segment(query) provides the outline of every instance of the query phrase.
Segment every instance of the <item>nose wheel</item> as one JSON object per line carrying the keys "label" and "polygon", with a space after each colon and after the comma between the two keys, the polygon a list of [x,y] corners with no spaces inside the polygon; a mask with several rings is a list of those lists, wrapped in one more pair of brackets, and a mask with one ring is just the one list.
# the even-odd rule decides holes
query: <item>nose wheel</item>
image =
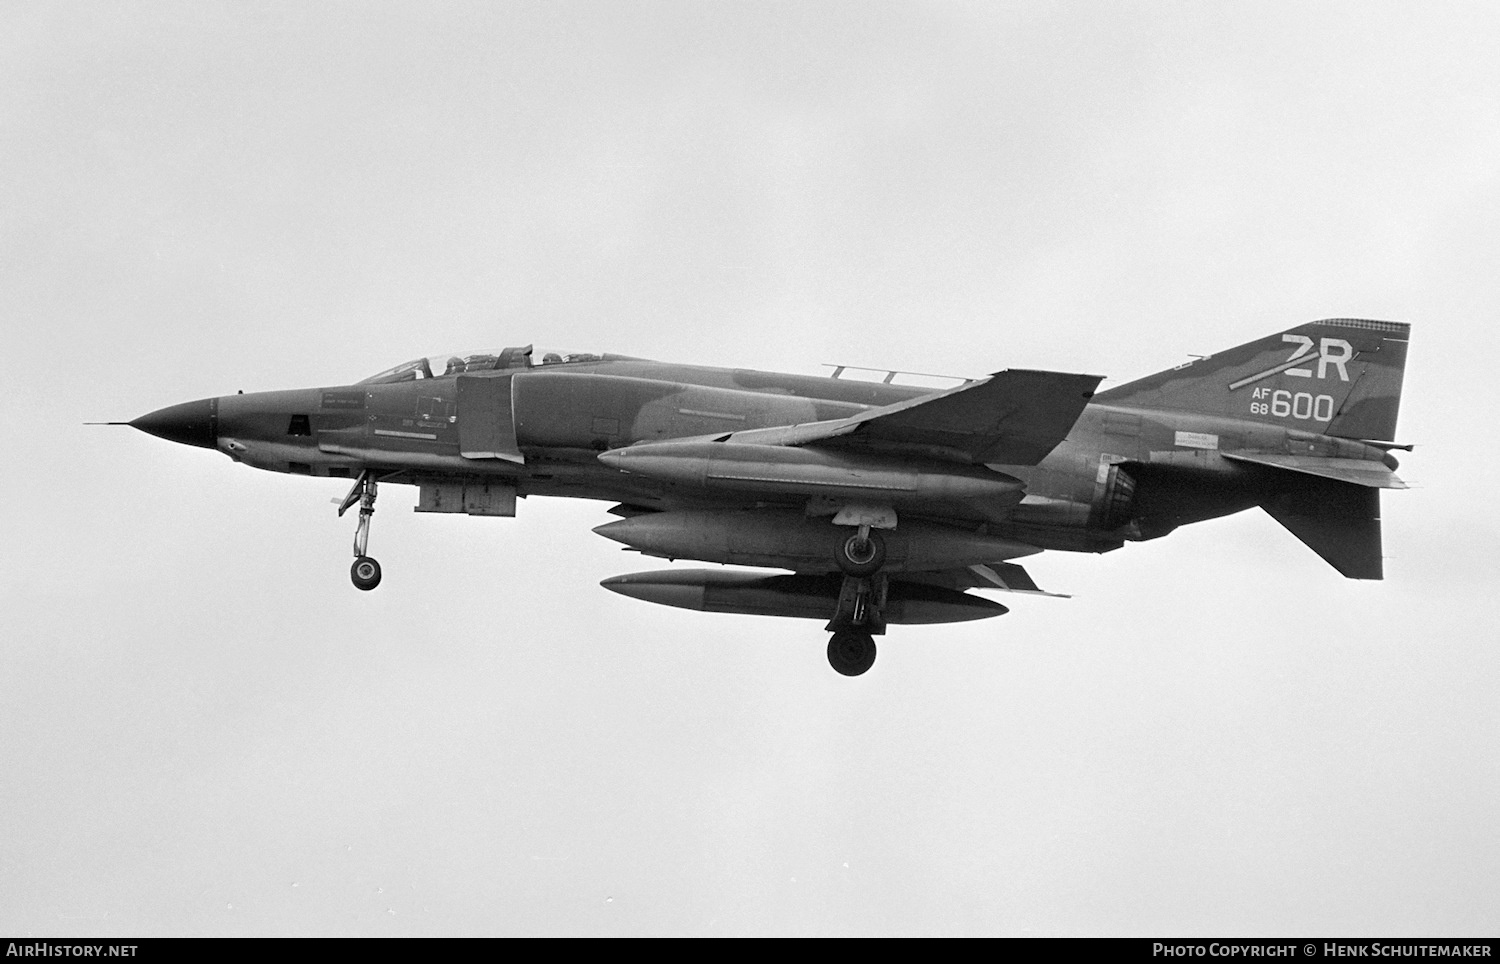
{"label": "nose wheel", "polygon": [[359,556],[351,566],[351,580],[356,588],[367,591],[373,589],[380,584],[381,576],[381,569],[379,564],[375,559],[365,556]]}
{"label": "nose wheel", "polygon": [[353,550],[355,558],[350,570],[351,580],[356,588],[365,591],[373,590],[380,583],[382,574],[380,564],[366,553],[370,526],[374,512],[377,493],[377,478],[369,469],[363,471],[339,507],[340,516],[357,503],[359,507],[359,519],[354,539]]}

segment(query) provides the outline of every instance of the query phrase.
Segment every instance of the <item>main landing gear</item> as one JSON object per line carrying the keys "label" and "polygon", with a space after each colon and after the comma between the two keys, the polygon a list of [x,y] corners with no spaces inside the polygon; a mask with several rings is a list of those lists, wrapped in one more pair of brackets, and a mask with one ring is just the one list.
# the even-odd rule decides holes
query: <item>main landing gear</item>
{"label": "main landing gear", "polygon": [[354,539],[353,550],[355,558],[350,571],[352,582],[356,588],[366,591],[374,589],[380,583],[382,574],[380,564],[366,554],[370,523],[374,512],[377,493],[377,480],[373,472],[367,469],[363,471],[339,507],[340,517],[357,502],[360,507],[358,524]]}
{"label": "main landing gear", "polygon": [[835,615],[825,628],[833,634],[827,647],[827,657],[834,670],[845,676],[858,676],[869,670],[874,663],[877,652],[873,636],[884,634],[886,625],[884,614],[888,591],[888,577],[877,573],[867,577],[850,575],[844,577]]}
{"label": "main landing gear", "polygon": [[852,630],[843,630],[833,634],[827,647],[827,657],[832,667],[841,674],[847,676],[856,676],[865,673],[873,664],[876,657],[876,647],[872,635],[867,632]]}
{"label": "main landing gear", "polygon": [[835,560],[839,568],[847,575],[857,577],[864,577],[872,575],[880,570],[886,560],[886,548],[883,538],[868,525],[861,525],[855,533],[850,535],[838,544],[835,555]]}
{"label": "main landing gear", "polygon": [[851,504],[840,510],[833,520],[834,524],[852,526],[856,530],[835,544],[835,563],[844,576],[835,614],[826,627],[833,634],[827,647],[827,657],[834,670],[845,676],[858,676],[869,670],[876,659],[875,635],[883,635],[886,627],[885,613],[888,591],[888,579],[881,571],[887,556],[886,544],[875,527],[892,528],[896,525],[895,511],[888,506]]}

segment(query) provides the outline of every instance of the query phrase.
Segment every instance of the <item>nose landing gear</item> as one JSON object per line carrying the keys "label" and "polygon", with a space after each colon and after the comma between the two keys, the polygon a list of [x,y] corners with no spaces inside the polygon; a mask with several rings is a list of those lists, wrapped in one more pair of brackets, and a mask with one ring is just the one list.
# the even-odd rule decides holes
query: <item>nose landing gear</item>
{"label": "nose landing gear", "polygon": [[340,506],[338,515],[342,515],[355,504],[359,504],[359,519],[353,546],[355,560],[350,569],[351,580],[356,588],[365,591],[373,590],[380,583],[382,574],[379,563],[366,554],[370,524],[374,512],[377,493],[377,479],[373,472],[367,469],[362,472]]}

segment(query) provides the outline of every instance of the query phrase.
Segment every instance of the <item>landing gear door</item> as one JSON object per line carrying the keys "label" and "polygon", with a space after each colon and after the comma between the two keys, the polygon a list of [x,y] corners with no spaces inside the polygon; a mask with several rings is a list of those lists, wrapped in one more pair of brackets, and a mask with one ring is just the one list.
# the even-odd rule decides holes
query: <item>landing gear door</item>
{"label": "landing gear door", "polygon": [[500,459],[524,465],[524,460],[517,443],[512,395],[512,374],[458,376],[457,418],[461,456],[472,459]]}

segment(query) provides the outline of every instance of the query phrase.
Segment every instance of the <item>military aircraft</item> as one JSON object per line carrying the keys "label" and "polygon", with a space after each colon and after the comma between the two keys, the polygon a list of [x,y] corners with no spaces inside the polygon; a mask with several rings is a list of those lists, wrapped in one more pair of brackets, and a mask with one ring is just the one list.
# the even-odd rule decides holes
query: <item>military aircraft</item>
{"label": "military aircraft", "polygon": [[665,363],[609,354],[534,353],[532,346],[418,358],[349,385],[221,396],[171,406],[123,423],[170,441],[217,450],[239,463],[275,472],[353,480],[338,514],[359,506],[351,579],[360,590],[375,589],[383,573],[367,548],[379,483],[417,486],[417,512],[514,517],[518,499],[534,495],[608,500],[617,519],[593,531],[649,556],[784,570],[775,574],[718,569],[659,570],[612,577],[600,585],[629,597],[701,611],[827,619],[829,662],[848,677],[868,671],[887,624],[952,622],[999,616],[1008,608],[969,589],[1041,593],[1016,559],[1047,550],[1103,552],[1165,535],[1177,527],[1259,506],[1347,578],[1382,578],[1379,489],[1406,487],[1395,475],[1394,437],[1409,331],[1405,323],[1334,318],[1312,322],[1099,393],[1100,376],[1014,369],[944,387],[912,386],[906,373],[841,367],[821,377]]}

